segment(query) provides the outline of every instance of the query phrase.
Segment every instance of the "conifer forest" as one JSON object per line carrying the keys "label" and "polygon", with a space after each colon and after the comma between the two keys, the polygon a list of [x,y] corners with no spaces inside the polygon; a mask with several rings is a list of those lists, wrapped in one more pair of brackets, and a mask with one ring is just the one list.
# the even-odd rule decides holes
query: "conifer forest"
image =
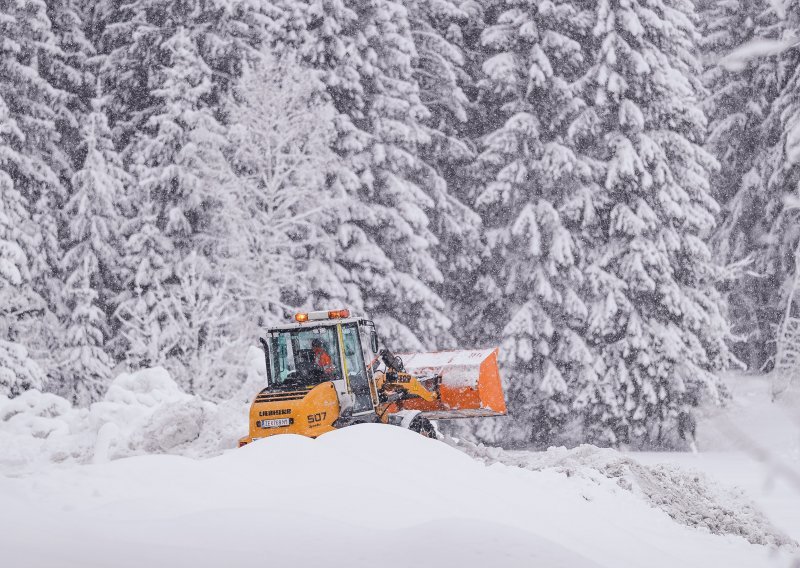
{"label": "conifer forest", "polygon": [[684,0],[0,0],[0,394],[12,399],[31,388],[54,393],[83,408],[97,401],[121,372],[162,366],[186,392],[222,402],[246,381],[245,357],[265,326],[290,320],[296,311],[345,308],[373,319],[382,341],[397,352],[498,346],[509,417],[448,425],[462,437],[509,447],[540,448],[556,444],[661,448],[675,445],[677,423],[703,404],[724,404],[729,395],[720,376],[729,371],[767,372],[778,363],[800,273],[800,0]]}

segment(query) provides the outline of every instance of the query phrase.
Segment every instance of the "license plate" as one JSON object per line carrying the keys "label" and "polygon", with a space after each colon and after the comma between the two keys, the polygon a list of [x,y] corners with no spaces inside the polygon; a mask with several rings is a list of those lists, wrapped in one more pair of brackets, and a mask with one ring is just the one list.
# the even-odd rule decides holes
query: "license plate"
{"label": "license plate", "polygon": [[279,419],[262,420],[257,422],[257,426],[261,428],[275,428],[289,426],[292,422],[292,418],[281,418]]}

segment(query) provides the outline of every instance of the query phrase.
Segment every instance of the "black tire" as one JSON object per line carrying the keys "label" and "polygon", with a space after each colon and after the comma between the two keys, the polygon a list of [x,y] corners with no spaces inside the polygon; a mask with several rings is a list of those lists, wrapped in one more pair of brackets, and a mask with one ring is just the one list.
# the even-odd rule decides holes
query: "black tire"
{"label": "black tire", "polygon": [[412,421],[409,427],[409,429],[420,434],[425,437],[432,439],[437,439],[437,434],[435,428],[429,420],[421,416],[417,416]]}

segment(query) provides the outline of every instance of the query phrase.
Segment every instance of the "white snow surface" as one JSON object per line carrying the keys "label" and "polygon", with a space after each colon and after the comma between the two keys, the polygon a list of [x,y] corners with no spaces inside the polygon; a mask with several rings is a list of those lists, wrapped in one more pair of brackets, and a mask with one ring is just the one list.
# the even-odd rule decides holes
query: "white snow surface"
{"label": "white snow surface", "polygon": [[316,441],[296,436],[276,436],[204,461],[168,455],[151,455],[76,467],[52,467],[32,475],[0,478],[0,548],[12,567],[232,566],[327,563],[334,566],[371,566],[379,559],[382,566],[517,566],[610,567],[633,566],[670,567],[708,566],[747,567],[787,565],[789,555],[752,544],[737,536],[722,536],[684,526],[606,477],[570,476],[554,468],[532,471],[498,463],[488,466],[458,450],[399,428],[380,425],[361,425],[324,435]]}
{"label": "white snow surface", "polygon": [[94,463],[146,453],[176,453],[189,456],[209,456],[235,446],[247,420],[247,404],[239,398],[219,405],[182,392],[166,370],[155,368],[118,376],[112,383],[102,401],[92,404],[90,408],[73,408],[67,400],[52,394],[31,390],[13,399],[0,397],[0,472],[21,473],[35,471],[54,463]]}
{"label": "white snow surface", "polygon": [[[708,407],[698,425],[697,453],[634,453],[635,460],[653,467],[670,466],[687,472],[698,472],[727,486],[752,500],[777,528],[796,541],[800,541],[800,384],[791,384],[788,389],[780,377],[762,376],[738,373],[723,377],[732,398],[724,408]],[[786,391],[773,401],[773,379]]]}
{"label": "white snow surface", "polygon": [[[644,465],[637,456],[585,446],[571,450],[556,447],[544,452],[512,452],[452,441],[434,441],[394,426],[366,424],[332,432],[315,440],[289,435],[263,439],[241,449],[232,449],[247,425],[243,400],[219,406],[180,392],[165,371],[158,369],[119,376],[103,401],[87,409],[73,409],[64,399],[32,391],[13,400],[0,399],[0,565],[18,568],[59,567],[232,567],[261,565],[402,566],[649,567],[792,567],[797,551],[790,522],[777,529],[744,492],[676,463],[691,455],[660,454],[666,465]],[[736,463],[733,453],[713,452],[701,457],[721,470]],[[800,497],[783,491],[787,509],[800,510]]]}

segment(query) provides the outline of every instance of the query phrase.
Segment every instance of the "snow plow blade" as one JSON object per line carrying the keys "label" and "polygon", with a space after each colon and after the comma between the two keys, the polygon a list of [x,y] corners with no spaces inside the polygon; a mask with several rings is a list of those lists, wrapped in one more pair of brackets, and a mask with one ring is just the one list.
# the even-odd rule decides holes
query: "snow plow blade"
{"label": "snow plow blade", "polygon": [[419,378],[424,382],[440,377],[439,396],[436,400],[411,399],[403,402],[403,409],[418,410],[428,419],[439,420],[480,417],[501,416],[507,414],[497,359],[498,349],[493,349],[463,350],[422,353],[409,353],[401,355],[406,372]]}

